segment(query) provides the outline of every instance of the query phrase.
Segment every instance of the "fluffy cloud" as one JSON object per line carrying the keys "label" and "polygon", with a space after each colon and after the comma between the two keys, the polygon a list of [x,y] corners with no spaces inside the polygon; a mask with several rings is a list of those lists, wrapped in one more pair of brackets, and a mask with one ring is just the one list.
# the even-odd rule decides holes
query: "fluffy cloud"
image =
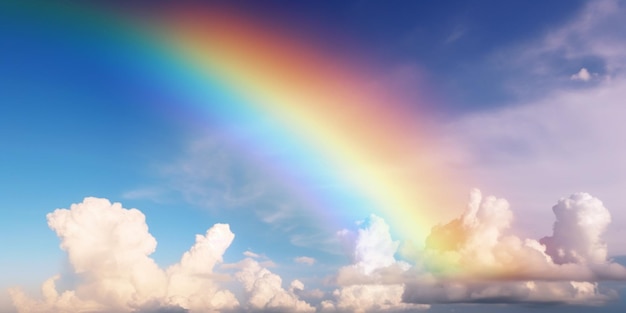
{"label": "fluffy cloud", "polygon": [[61,294],[58,293],[55,283],[60,277],[57,275],[45,281],[42,286],[41,290],[44,299],[40,301],[29,298],[26,294],[19,289],[15,288],[10,289],[9,293],[12,299],[14,305],[20,313],[24,312],[31,313],[76,312],[96,312],[105,310],[105,306],[95,301],[85,301],[77,297],[75,291],[66,291]]}
{"label": "fluffy cloud", "polygon": [[42,288],[44,297],[43,301],[31,299],[18,289],[11,289],[12,300],[19,312],[103,312],[158,311],[178,309],[188,309],[192,312],[203,312],[221,308],[231,308],[238,304],[232,293],[219,289],[211,278],[213,266],[222,261],[222,255],[232,241],[234,236],[227,225],[218,224],[208,230],[206,236],[197,235],[195,245],[184,255],[179,263],[164,271],[149,256],[156,249],[156,240],[149,234],[144,215],[136,209],[125,209],[118,203],[111,204],[107,199],[87,198],[81,203],[72,205],[70,209],[58,209],[47,216],[49,226],[56,232],[61,241],[61,248],[66,251],[79,282],[75,289],[58,293],[54,283],[58,275],[45,282]]}
{"label": "fluffy cloud", "polygon": [[[106,199],[87,198],[81,203],[72,205],[70,209],[58,209],[47,215],[48,223],[61,240],[61,248],[67,252],[69,261],[75,272],[77,283],[75,289],[58,292],[55,283],[60,276],[51,277],[42,286],[43,300],[32,299],[16,287],[9,292],[14,305],[20,313],[85,312],[231,312],[241,310],[268,310],[290,312],[311,312],[316,309],[298,298],[298,293],[304,290],[304,285],[298,279],[292,282],[288,290],[282,289],[280,276],[272,273],[256,261],[248,258],[239,263],[240,271],[234,275],[242,284],[247,296],[246,301],[242,306],[231,290],[222,289],[219,282],[231,279],[227,274],[215,272],[214,268],[223,261],[222,256],[235,238],[227,224],[217,224],[207,230],[206,235],[196,235],[195,243],[181,258],[179,262],[163,270],[148,256],[156,250],[156,240],[149,234],[143,213],[135,209],[125,209],[118,203],[111,203]],[[247,255],[259,256],[248,251]]]}
{"label": "fluffy cloud", "polygon": [[189,309],[193,312],[202,312],[219,309],[231,309],[238,306],[238,301],[230,291],[220,290],[214,281],[213,269],[216,264],[222,262],[222,256],[234,239],[234,235],[226,224],[217,224],[208,230],[205,236],[196,235],[196,242],[189,251],[185,252],[180,262],[170,267],[167,271],[168,281],[166,299],[166,303],[171,303]]}
{"label": "fluffy cloud", "polygon": [[546,246],[546,252],[556,264],[575,263],[580,263],[601,264],[606,262],[607,254],[607,245],[602,241],[601,236],[605,231],[611,220],[610,212],[603,206],[601,201],[585,193],[581,193],[570,196],[570,198],[562,199],[553,208],[557,220],[554,224],[554,235],[544,238],[539,241]]}
{"label": "fluffy cloud", "polygon": [[257,261],[247,258],[239,264],[241,270],[235,274],[236,278],[242,283],[247,294],[248,299],[247,302],[246,311],[297,312],[314,312],[315,308],[298,298],[297,291],[303,290],[304,286],[300,281],[296,280],[291,283],[289,290],[285,290],[282,286],[282,279],[277,275],[271,272],[266,268],[262,267]]}
{"label": "fluffy cloud", "polygon": [[[329,312],[371,312],[411,310],[428,308],[428,305],[418,305],[401,302],[404,291],[403,276],[410,267],[407,263],[395,260],[395,256],[399,245],[399,241],[393,241],[389,232],[389,227],[382,218],[371,214],[368,220],[358,232],[353,248],[353,264],[340,268],[335,281],[342,287],[335,290],[332,295],[334,299],[323,301],[320,305],[322,311]],[[339,233],[345,236],[348,232],[344,231]]]}
{"label": "fluffy cloud", "polygon": [[[156,249],[156,240],[149,234],[144,215],[136,209],[125,210],[119,203],[111,204],[107,199],[87,198],[81,203],[72,205],[70,209],[58,209],[47,215],[49,227],[56,232],[61,241],[61,248],[66,251],[70,262],[82,283],[73,291],[67,291],[58,297],[54,288],[54,280],[48,280],[44,286],[46,302],[49,306],[49,310],[41,303],[39,307],[42,312],[53,311],[57,308],[74,307],[75,312],[92,309],[95,302],[103,305],[107,310],[125,312],[151,300],[157,295],[164,294],[167,280],[166,275],[149,256]],[[14,292],[14,301],[20,312],[29,312],[16,301],[21,295]]]}
{"label": "fluffy cloud", "polygon": [[[203,235],[196,235],[195,244],[182,256],[180,261],[166,269],[160,269],[149,255],[156,249],[156,240],[149,234],[144,215],[136,209],[125,209],[118,203],[110,203],[107,199],[88,198],[68,209],[58,209],[48,215],[49,226],[56,232],[76,274],[76,287],[60,292],[55,285],[60,276],[51,277],[42,286],[43,300],[32,299],[18,289],[10,289],[10,295],[18,312],[193,312],[230,312],[247,311],[298,312],[389,312],[422,310],[434,303],[544,303],[601,304],[616,297],[615,291],[597,286],[603,279],[626,280],[626,269],[607,258],[607,246],[601,238],[612,218],[601,201],[583,192],[560,200],[553,208],[556,218],[552,234],[539,240],[524,239],[508,234],[514,217],[506,200],[482,196],[479,190],[472,190],[467,208],[460,217],[446,224],[434,227],[419,260],[414,265],[395,259],[400,242],[392,240],[389,227],[382,218],[372,215],[351,238],[353,263],[339,269],[335,278],[337,289],[326,295],[318,289],[307,291],[301,280],[294,280],[284,288],[282,278],[254,259],[249,258],[228,267],[237,270],[232,276],[241,286],[243,293],[238,299],[233,291],[224,289],[219,282],[231,279],[229,274],[215,272],[215,267],[223,261],[222,256],[235,238],[227,224],[216,224]],[[316,308],[300,297],[322,300]],[[350,237],[350,232],[342,231],[343,237]]]}
{"label": "fluffy cloud", "polygon": [[384,285],[380,284],[361,284],[359,285],[350,285],[334,291],[335,302],[326,301],[321,304],[322,311],[329,312],[337,311],[338,312],[388,312],[411,311],[429,309],[429,305],[417,305],[403,302],[402,297],[405,287],[401,284]]}
{"label": "fluffy cloud", "polygon": [[507,201],[493,197],[483,198],[479,190],[473,190],[466,210],[460,217],[444,225],[434,227],[427,241],[424,262],[425,271],[419,272],[412,281],[408,282],[403,299],[408,302],[418,303],[475,302],[527,302],[585,304],[599,304],[615,297],[615,291],[599,291],[597,282],[605,279],[626,280],[626,268],[607,259],[606,246],[600,239],[610,220],[609,212],[599,200],[585,193],[579,193],[558,202],[553,209],[557,218],[554,227],[554,234],[539,241],[531,239],[523,240],[507,233],[514,217]]}

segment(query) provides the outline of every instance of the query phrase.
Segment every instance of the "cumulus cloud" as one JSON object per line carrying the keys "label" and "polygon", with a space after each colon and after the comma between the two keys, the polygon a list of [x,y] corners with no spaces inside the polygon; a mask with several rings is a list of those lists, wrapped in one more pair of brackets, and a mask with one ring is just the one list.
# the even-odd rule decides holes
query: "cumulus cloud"
{"label": "cumulus cloud", "polygon": [[607,261],[607,246],[602,240],[601,236],[605,231],[611,220],[610,214],[601,201],[585,193],[577,193],[566,199],[562,199],[553,208],[557,220],[554,224],[554,235],[542,238],[540,242],[546,246],[546,252],[556,264],[575,263],[580,263],[601,264]]}
{"label": "cumulus cloud", "polygon": [[314,258],[305,256],[302,256],[294,258],[294,261],[297,263],[305,264],[309,265],[313,265],[316,261]]}
{"label": "cumulus cloud", "polygon": [[[402,302],[402,296],[404,292],[403,276],[410,267],[407,263],[395,260],[395,256],[400,242],[392,240],[389,230],[389,226],[383,219],[375,215],[371,215],[367,221],[362,226],[353,242],[353,264],[340,268],[336,278],[337,284],[341,286],[332,293],[333,299],[323,301],[320,305],[320,309],[325,312],[371,312],[411,310],[428,308],[428,305],[418,305]],[[349,233],[343,230],[340,234],[345,236]]]}
{"label": "cumulus cloud", "polygon": [[193,312],[200,312],[219,309],[231,309],[239,305],[234,295],[229,290],[220,290],[215,281],[216,276],[213,272],[214,266],[222,261],[222,256],[234,239],[234,235],[227,224],[217,224],[208,230],[205,236],[196,235],[196,242],[189,251],[185,252],[180,262],[167,269],[168,279],[166,302],[175,304],[189,309]]}
{"label": "cumulus cloud", "polygon": [[[327,295],[319,289],[305,290],[304,282],[296,279],[284,285],[281,277],[253,258],[247,258],[228,267],[237,271],[232,275],[218,272],[214,268],[223,261],[223,255],[234,240],[234,235],[227,224],[216,224],[203,235],[196,235],[195,243],[181,258],[179,262],[163,270],[149,256],[156,248],[156,240],[149,234],[144,215],[136,209],[126,209],[105,199],[87,198],[81,203],[48,214],[48,224],[57,234],[76,275],[76,286],[60,292],[54,284],[61,276],[50,277],[42,286],[43,299],[32,299],[19,289],[10,289],[10,295],[18,312],[235,312],[239,311],[306,312],[391,312],[427,309],[432,303],[542,303],[601,304],[616,297],[615,291],[598,287],[601,280],[626,280],[626,268],[607,259],[607,246],[601,238],[612,218],[601,201],[583,192],[560,200],[552,209],[556,217],[552,234],[539,240],[522,239],[509,233],[514,217],[507,201],[493,197],[483,197],[479,190],[472,190],[466,210],[456,219],[433,228],[420,259],[413,265],[395,258],[400,243],[391,237],[389,225],[381,218],[372,214],[352,237],[348,231],[339,232],[352,240],[352,264],[340,268],[334,279],[337,288]],[[243,294],[237,299],[235,292],[223,288],[222,283],[232,278],[241,285]],[[321,301],[316,307],[305,301],[302,297]],[[294,259],[313,263],[313,258],[299,257]]]}
{"label": "cumulus cloud", "polygon": [[467,208],[460,217],[446,224],[434,227],[427,240],[423,263],[425,271],[417,273],[414,280],[407,282],[403,299],[408,302],[419,303],[490,302],[499,303],[522,302],[539,303],[600,304],[615,297],[615,292],[610,290],[602,291],[598,288],[598,281],[607,279],[616,280],[626,280],[626,268],[607,259],[606,246],[600,238],[611,219],[609,213],[600,200],[585,193],[579,193],[561,200],[553,208],[557,218],[552,236],[545,237],[539,241],[531,239],[522,239],[508,233],[514,217],[506,200],[493,197],[483,198],[479,190],[472,190]]}
{"label": "cumulus cloud", "polygon": [[282,279],[277,275],[262,266],[255,260],[248,258],[239,263],[241,269],[234,275],[243,285],[247,295],[247,302],[244,308],[246,311],[297,312],[314,312],[315,308],[304,301],[300,300],[296,293],[304,288],[303,283],[297,280],[291,282],[289,290],[285,290],[282,286]]}
{"label": "cumulus cloud", "polygon": [[20,289],[12,289],[10,293],[14,304],[19,312],[129,312],[133,311],[158,312],[188,310],[192,312],[204,312],[222,308],[232,308],[238,304],[232,292],[220,290],[213,277],[213,267],[222,260],[223,253],[235,237],[226,224],[218,224],[209,229],[205,236],[197,235],[195,245],[184,254],[180,262],[163,271],[149,256],[156,248],[156,240],[149,234],[144,215],[136,209],[125,209],[118,203],[111,203],[106,199],[86,198],[82,203],[72,205],[70,209],[58,209],[47,216],[49,226],[61,239],[61,248],[66,251],[71,265],[79,281],[75,289],[59,293],[55,286],[56,276],[46,281],[42,288],[44,300],[29,299]]}
{"label": "cumulus cloud", "polygon": [[[48,224],[61,240],[61,248],[66,251],[77,280],[75,289],[59,292],[54,284],[61,276],[53,276],[42,285],[43,299],[33,299],[17,288],[10,289],[10,296],[19,313],[88,312],[192,312],[232,312],[243,310],[298,312],[313,312],[315,308],[298,298],[298,294],[305,290],[302,281],[294,280],[286,291],[282,286],[282,278],[265,268],[274,264],[270,261],[262,263],[248,258],[238,264],[239,271],[234,276],[242,285],[247,297],[241,305],[232,291],[222,288],[221,283],[233,279],[227,274],[214,271],[215,267],[223,261],[223,255],[235,238],[228,224],[216,224],[207,230],[206,234],[196,236],[194,245],[183,254],[179,262],[164,270],[159,267],[149,255],[155,251],[157,242],[150,234],[143,213],[136,209],[125,209],[118,203],[111,203],[107,199],[85,198],[82,203],[74,204],[68,209],[58,209],[48,215]],[[260,257],[247,250],[246,255]]]}
{"label": "cumulus cloud", "polygon": [[166,275],[149,256],[156,249],[157,241],[149,234],[144,215],[136,209],[125,210],[119,203],[110,203],[107,199],[87,198],[81,203],[72,205],[70,209],[58,209],[47,215],[48,224],[61,240],[61,248],[66,251],[71,265],[83,283],[76,289],[76,295],[81,298],[107,304],[111,309],[121,311],[129,307],[137,307],[142,303],[149,301],[156,295],[161,294],[165,291]]}

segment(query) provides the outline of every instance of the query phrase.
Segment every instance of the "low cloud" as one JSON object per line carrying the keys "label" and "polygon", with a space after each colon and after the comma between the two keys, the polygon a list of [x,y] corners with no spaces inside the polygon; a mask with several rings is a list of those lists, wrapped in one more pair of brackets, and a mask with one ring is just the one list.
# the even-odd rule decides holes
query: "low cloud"
{"label": "low cloud", "polygon": [[[357,237],[353,240],[353,264],[340,268],[335,281],[340,287],[332,292],[333,299],[324,301],[319,305],[322,312],[366,312],[397,311],[427,309],[429,305],[419,305],[402,302],[402,296],[404,292],[403,276],[410,267],[407,263],[396,260],[394,256],[398,250],[399,242],[392,239],[389,231],[389,227],[383,219],[375,215],[371,215],[358,231]],[[342,231],[339,235],[346,236],[350,234],[346,231]]]}
{"label": "low cloud", "polygon": [[546,252],[556,264],[578,263],[583,264],[602,264],[607,262],[607,245],[602,241],[601,237],[612,220],[610,214],[601,201],[585,193],[573,194],[570,198],[562,199],[553,208],[557,220],[554,224],[552,236],[542,238],[540,242],[546,246]]}
{"label": "low cloud", "polygon": [[[611,220],[610,214],[601,201],[586,193],[578,193],[560,200],[553,208],[556,218],[552,234],[539,240],[521,238],[510,233],[514,217],[507,200],[483,196],[479,190],[472,190],[466,210],[457,218],[445,224],[434,227],[419,258],[410,263],[396,258],[400,243],[391,237],[389,224],[374,214],[361,224],[356,232],[344,231],[338,232],[352,248],[352,263],[339,268],[331,283],[335,285],[334,290],[326,293],[318,289],[306,290],[302,280],[296,279],[284,285],[282,278],[268,269],[269,265],[248,257],[239,262],[221,266],[226,272],[215,271],[235,237],[228,224],[216,224],[204,234],[196,235],[195,243],[181,258],[179,262],[166,269],[160,268],[149,255],[156,249],[156,240],[149,234],[143,213],[135,209],[126,209],[105,199],[89,198],[66,209],[59,209],[47,215],[49,226],[58,236],[76,276],[76,286],[60,292],[56,285],[60,275],[49,278],[42,286],[42,299],[33,299],[15,287],[9,293],[18,312],[39,313],[66,312],[298,312],[391,312],[424,310],[437,303],[501,303],[601,305],[618,296],[612,289],[598,287],[603,280],[626,280],[626,269],[607,257],[608,248],[602,237]],[[312,264],[315,260],[308,256],[293,259]],[[247,250],[248,256],[259,256]],[[319,304],[313,305],[303,299]]]}
{"label": "low cloud", "polygon": [[296,293],[304,289],[303,283],[297,280],[291,282],[289,290],[285,290],[282,286],[282,279],[277,275],[262,266],[255,260],[248,258],[239,263],[241,270],[234,275],[243,285],[247,296],[247,301],[243,308],[247,312],[255,311],[264,312],[314,312],[315,308],[304,301],[300,300]]}
{"label": "low cloud", "polygon": [[[232,291],[222,288],[220,282],[231,279],[227,274],[215,272],[214,268],[223,261],[222,256],[233,241],[234,235],[227,224],[217,224],[207,230],[206,235],[196,235],[195,244],[184,254],[179,262],[164,270],[159,267],[150,256],[155,250],[157,242],[150,234],[143,214],[139,210],[123,208],[120,203],[111,203],[106,199],[86,198],[82,203],[74,204],[68,209],[58,209],[47,215],[48,224],[61,240],[61,248],[67,252],[69,261],[77,277],[78,282],[74,289],[59,292],[55,283],[61,276],[50,277],[42,286],[43,299],[33,299],[17,288],[12,288],[9,292],[16,310],[21,313],[86,312],[200,312],[235,311],[242,307]],[[256,309],[261,300],[268,296],[268,292],[276,297],[282,292],[282,297],[267,299],[264,308],[280,308],[286,311],[311,311],[310,306],[297,298],[293,290],[304,288],[300,282],[293,282],[290,291],[282,290],[280,277],[270,272],[253,259],[246,259],[241,272],[236,275],[255,301],[244,303],[244,307],[251,305]],[[245,274],[253,273],[253,279]]]}
{"label": "low cloud", "polygon": [[508,233],[514,217],[507,200],[482,196],[479,190],[473,190],[467,208],[460,217],[444,225],[434,227],[427,241],[421,270],[417,272],[414,280],[407,282],[403,300],[414,303],[451,303],[466,302],[489,303],[544,303],[601,304],[616,297],[615,291],[598,289],[598,282],[605,280],[626,280],[626,268],[607,259],[607,247],[600,239],[610,220],[610,214],[601,201],[585,193],[578,193],[560,200],[553,208],[557,218],[553,235],[545,237],[539,241],[532,239],[522,239]]}

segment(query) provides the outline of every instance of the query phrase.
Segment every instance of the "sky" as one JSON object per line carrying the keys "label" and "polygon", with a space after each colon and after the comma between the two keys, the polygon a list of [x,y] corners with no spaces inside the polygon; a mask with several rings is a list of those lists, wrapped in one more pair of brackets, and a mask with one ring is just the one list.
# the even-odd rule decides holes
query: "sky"
{"label": "sky", "polygon": [[626,130],[622,120],[626,112],[626,1],[615,0],[579,1],[267,1],[177,2],[1,2],[0,9],[0,313],[41,312],[623,312],[626,308],[626,216],[623,195],[626,185]]}

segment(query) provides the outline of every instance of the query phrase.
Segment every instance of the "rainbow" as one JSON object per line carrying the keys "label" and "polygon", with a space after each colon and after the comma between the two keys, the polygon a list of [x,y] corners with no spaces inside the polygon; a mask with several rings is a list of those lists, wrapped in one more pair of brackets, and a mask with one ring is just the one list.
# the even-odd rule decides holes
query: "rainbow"
{"label": "rainbow", "polygon": [[384,82],[376,81],[369,65],[336,58],[328,51],[318,51],[315,44],[292,36],[261,20],[222,8],[202,8],[183,5],[144,12],[110,9],[95,18],[92,13],[88,20],[83,13],[65,13],[115,37],[119,36],[123,43],[135,45],[132,54],[124,57],[141,62],[147,77],[162,79],[179,101],[169,104],[211,122],[212,129],[228,136],[230,144],[266,173],[307,204],[307,208],[332,227],[341,224],[333,221],[364,218],[373,213],[383,217],[402,239],[422,244],[429,231],[441,218],[437,209],[447,203],[445,189],[447,174],[424,157],[430,147],[429,130],[423,113],[410,104],[414,100],[390,93]]}

